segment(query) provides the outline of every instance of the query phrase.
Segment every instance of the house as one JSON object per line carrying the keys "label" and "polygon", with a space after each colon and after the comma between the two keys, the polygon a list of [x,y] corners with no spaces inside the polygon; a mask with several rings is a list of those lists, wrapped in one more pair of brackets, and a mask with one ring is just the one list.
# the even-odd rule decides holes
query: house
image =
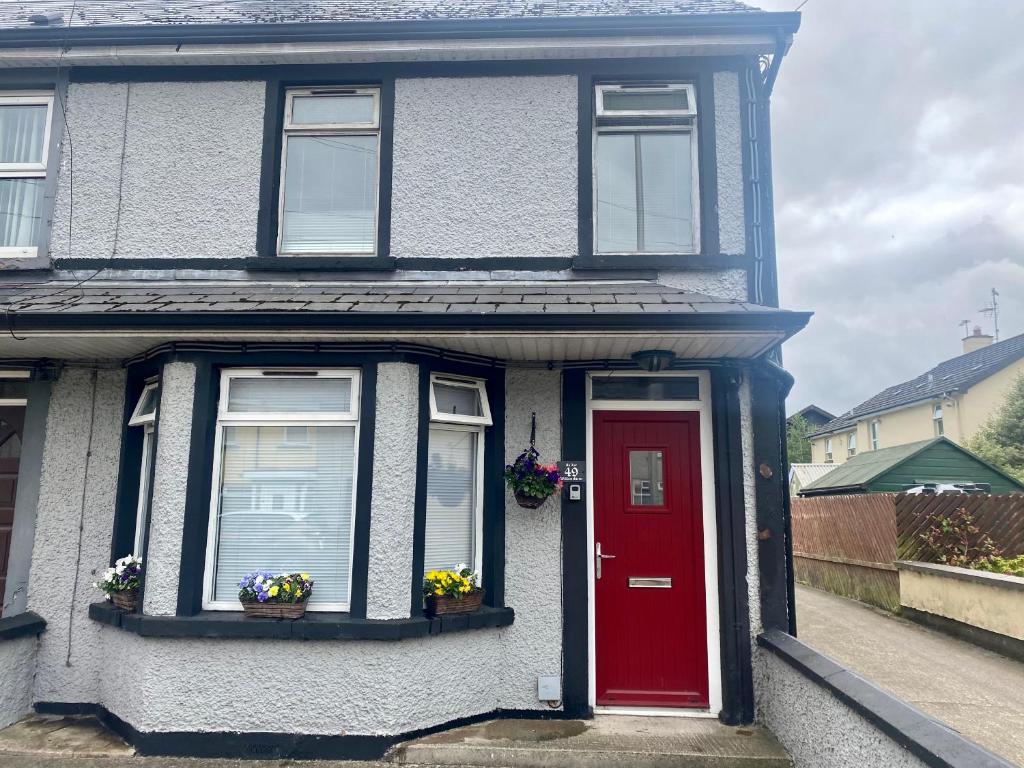
{"label": "house", "polygon": [[[98,714],[142,754],[374,758],[402,737],[495,716],[585,718],[608,711],[710,715],[729,725],[762,721],[780,733],[842,733],[843,749],[877,748],[873,726],[807,670],[816,653],[795,640],[784,464],[784,399],[793,380],[776,364],[778,346],[808,322],[808,313],[778,309],[771,192],[769,96],[800,15],[760,12],[733,0],[579,0],[575,2],[291,0],[195,3],[190,0],[39,0],[0,3],[0,257],[3,521],[9,521],[0,640],[0,726],[29,712]],[[292,621],[244,617],[238,598],[239,577],[252,570],[307,571],[316,583],[306,616]],[[471,614],[426,616],[422,591],[425,572],[464,562],[480,573],[484,605]],[[537,509],[521,508],[503,483],[503,467],[531,445],[574,480]],[[91,584],[109,563],[132,552],[143,555],[144,581],[137,611],[107,604]],[[812,717],[801,710],[809,685],[818,693]],[[859,718],[860,730],[836,728],[842,717]]]}
{"label": "house", "polygon": [[1024,493],[1024,486],[1015,479],[945,437],[931,439],[859,454],[839,466],[833,466],[830,472],[802,487],[799,496],[818,496],[861,493],[898,493],[922,484],[966,484],[986,486],[992,494]]}
{"label": "house", "polygon": [[996,343],[976,326],[972,334],[963,339],[963,353],[910,380],[885,389],[844,414],[810,433],[812,462],[841,464],[860,453],[918,442],[934,437],[944,436],[961,445],[966,444],[1001,406],[1016,378],[1024,372],[1024,334]]}
{"label": "house", "polygon": [[833,414],[813,404],[812,403],[788,417],[787,421],[791,421],[796,417],[801,417],[812,427],[820,427],[836,418]]}

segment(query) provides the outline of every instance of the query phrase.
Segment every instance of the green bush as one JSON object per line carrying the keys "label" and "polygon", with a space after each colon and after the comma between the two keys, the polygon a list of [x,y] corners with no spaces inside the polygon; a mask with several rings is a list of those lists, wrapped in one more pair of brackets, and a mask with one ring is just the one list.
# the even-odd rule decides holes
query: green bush
{"label": "green bush", "polygon": [[997,556],[989,557],[979,561],[972,567],[975,569],[990,572],[1016,576],[1024,578],[1024,553],[1014,558],[1005,558]]}

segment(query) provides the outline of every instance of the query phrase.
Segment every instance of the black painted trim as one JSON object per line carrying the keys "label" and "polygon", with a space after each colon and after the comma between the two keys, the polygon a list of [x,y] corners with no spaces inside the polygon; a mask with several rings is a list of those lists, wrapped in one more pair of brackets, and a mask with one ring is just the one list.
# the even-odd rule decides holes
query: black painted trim
{"label": "black painted trim", "polygon": [[715,460],[715,485],[717,520],[723,708],[719,716],[724,723],[734,725],[752,723],[754,716],[754,702],[747,574],[746,537],[745,533],[744,464],[742,453],[742,430],[739,396],[739,385],[742,373],[739,369],[719,368],[711,370],[711,401],[713,424],[713,449]]}
{"label": "black painted trim", "polygon": [[357,447],[358,467],[357,471],[353,547],[351,558],[349,615],[353,618],[365,618],[367,611],[367,597],[369,570],[369,551],[370,541],[375,422],[377,407],[377,378],[378,368],[376,362],[369,362],[362,367],[360,383],[359,443]]}
{"label": "black painted trim", "polygon": [[412,571],[410,575],[410,615],[415,616],[422,613],[424,600],[422,591],[425,556],[425,539],[429,446],[429,434],[430,412],[429,406],[430,372],[426,365],[419,365],[416,482],[414,504]]}
{"label": "black painted trim", "polygon": [[43,618],[31,611],[27,611],[11,616],[0,618],[0,641],[11,640],[28,636],[38,635],[45,631],[47,623]]}
{"label": "black painted trim", "polygon": [[706,270],[719,269],[752,269],[753,259],[744,255],[705,255],[701,254],[667,255],[660,254],[628,256],[601,254],[578,257],[573,264],[574,269],[584,270],[607,269],[611,270],[632,268],[657,270],[672,269]]}
{"label": "black painted trim", "polygon": [[[563,497],[561,501],[562,553],[562,614],[563,709],[569,717],[589,717],[591,713],[589,702],[589,618],[587,505],[585,499],[574,503]],[[565,370],[562,375],[562,459],[568,461],[586,461],[586,370]]]}
{"label": "black painted trim", "polygon": [[[393,270],[396,262],[389,256],[391,214],[395,78],[378,70],[367,79],[354,79],[350,68],[333,66],[311,69],[272,68],[266,84],[263,142],[257,229],[257,258],[243,260],[246,269],[296,270],[325,269],[354,270]],[[283,141],[282,137],[286,92],[289,88],[316,85],[358,85],[379,87],[380,91],[380,120],[377,237],[375,254],[368,256],[280,256],[277,252],[279,203]]]}
{"label": "black painted trim", "polygon": [[1020,662],[1024,662],[1024,640],[999,633],[974,625],[944,616],[915,609],[904,605],[900,607],[900,616],[922,625],[942,632]]}
{"label": "black painted trim", "polygon": [[667,332],[686,330],[772,331],[792,335],[805,326],[812,314],[806,312],[774,311],[699,312],[685,313],[526,313],[452,313],[442,314],[386,312],[155,312],[93,313],[56,312],[11,312],[9,316],[14,332],[27,332],[37,330],[163,330],[272,329],[277,331],[303,329],[417,330],[421,331],[446,330],[653,330]]}
{"label": "black painted trim", "polygon": [[[775,628],[758,637],[758,644],[778,657],[814,683],[825,689],[890,738],[926,764],[935,768],[1012,768],[1012,764],[965,739],[947,726],[882,690],[791,636]],[[831,727],[841,729],[844,723],[831,723]]]}
{"label": "black painted trim", "polygon": [[463,38],[571,36],[576,37],[638,35],[663,35],[673,33],[728,33],[793,35],[800,26],[800,13],[771,12],[759,12],[589,17],[496,18],[486,19],[426,19],[383,21],[298,22],[268,24],[234,23],[70,26],[29,28],[0,31],[0,47],[74,47],[104,45],[145,45],[259,43],[284,43],[355,40],[359,41]]}
{"label": "black painted trim", "polygon": [[[751,425],[753,433],[753,449],[756,515],[758,535],[758,565],[760,576],[760,601],[762,625],[767,629],[780,629],[788,632],[791,626],[787,550],[789,544],[787,528],[788,485],[786,453],[785,394],[782,383],[777,376],[767,374],[756,368],[751,373]],[[764,469],[770,473],[766,478]]]}
{"label": "black painted trim", "polygon": [[36,702],[33,709],[40,714],[95,717],[134,748],[139,756],[155,756],[211,758],[313,760],[377,760],[396,744],[442,731],[500,718],[507,719],[562,720],[568,718],[557,710],[496,710],[453,720],[431,727],[394,735],[324,735],[266,732],[141,732],[101,705],[93,703]]}
{"label": "black painted trim", "polygon": [[510,256],[483,256],[479,257],[457,257],[453,258],[437,257],[400,257],[396,259],[396,269],[410,271],[511,271],[521,272],[528,271],[562,271],[571,269],[574,265],[572,257]]}
{"label": "black painted trim", "polygon": [[514,609],[507,607],[483,607],[473,614],[449,615],[428,618],[421,614],[405,619],[372,620],[344,613],[309,612],[300,620],[253,619],[240,612],[203,612],[190,616],[156,616],[125,612],[106,601],[89,604],[89,616],[94,621],[146,637],[181,638],[275,639],[314,640],[397,640],[494,627],[510,626],[515,620]]}

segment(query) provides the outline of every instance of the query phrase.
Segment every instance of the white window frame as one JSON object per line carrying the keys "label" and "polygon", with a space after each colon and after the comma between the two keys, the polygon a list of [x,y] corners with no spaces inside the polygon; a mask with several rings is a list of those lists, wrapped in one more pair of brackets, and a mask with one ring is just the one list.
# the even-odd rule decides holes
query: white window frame
{"label": "white window frame", "polygon": [[[484,380],[443,374],[431,373],[430,380],[429,401],[431,422],[468,425],[491,426],[493,422]],[[435,388],[437,384],[454,387],[474,390],[478,393],[482,415],[478,416],[442,413],[438,411],[435,394]]]}
{"label": "white window frame", "polygon": [[[483,586],[483,525],[485,432],[487,426],[493,425],[484,380],[449,375],[443,374],[430,374],[430,422],[428,426],[428,453],[430,433],[435,429],[455,432],[476,433],[476,486],[474,490],[474,538],[472,563],[469,564],[480,577],[480,585]],[[435,383],[478,390],[483,416],[478,417],[466,416],[438,412],[434,394]]]}
{"label": "white window frame", "polygon": [[154,447],[156,412],[158,402],[154,401],[153,411],[145,414],[142,409],[149,394],[158,392],[158,382],[154,381],[146,384],[141,393],[128,423],[128,427],[143,427],[143,437],[135,525],[132,554],[142,557],[143,553],[146,516],[151,487],[152,463],[156,456],[150,454]]}
{"label": "white window frame", "polygon": [[878,450],[880,443],[880,420],[876,419],[869,422],[869,433],[872,449],[873,450]]}
{"label": "white window frame", "polygon": [[[354,425],[353,443],[354,447],[352,491],[349,538],[349,557],[348,592],[344,602],[325,603],[307,608],[312,611],[349,612],[351,603],[352,567],[358,490],[361,381],[360,369],[267,368],[232,368],[221,370],[220,391],[217,413],[206,553],[204,569],[202,606],[204,610],[241,611],[242,607],[237,599],[215,601],[212,596],[215,581],[218,516],[224,435],[229,426],[301,426]],[[334,378],[351,380],[350,409],[344,413],[234,413],[227,410],[232,380],[246,378]]]}
{"label": "white window frame", "polygon": [[826,438],[825,445],[825,463],[833,463],[833,441],[831,437]]}
{"label": "white window frame", "polygon": [[933,411],[933,423],[936,437],[944,436],[943,407],[941,402],[934,404]]}
{"label": "white window frame", "polygon": [[[54,106],[54,91],[49,91],[0,92],[0,106],[34,105],[47,107],[44,129],[41,159],[40,163],[0,163],[0,179],[36,178],[45,180],[47,176]],[[21,259],[38,257],[38,245],[30,246],[0,246],[0,259],[15,258]]]}
{"label": "white window frame", "polygon": [[[701,249],[701,212],[699,158],[699,140],[695,86],[687,83],[670,83],[662,85],[613,83],[595,85],[596,112],[593,129],[591,167],[592,189],[592,241],[594,254],[604,256],[642,256],[697,255]],[[691,181],[692,237],[691,248],[678,252],[642,250],[628,251],[603,251],[599,249],[598,226],[599,211],[598,160],[598,139],[601,134],[627,133],[634,134],[639,132],[689,133],[691,137]],[[663,92],[667,89],[687,91],[689,110],[605,110],[604,105],[604,93],[611,91],[628,91],[642,93]],[[666,123],[666,118],[675,121]]]}
{"label": "white window frame", "polygon": [[855,456],[857,451],[857,436],[855,431],[847,434],[847,456],[850,457]]}
{"label": "white window frame", "polygon": [[[339,86],[292,87],[286,90],[284,116],[282,123],[282,143],[280,165],[276,252],[278,256],[291,257],[345,256],[370,258],[377,256],[379,247],[381,135],[380,111],[381,87]],[[373,251],[332,251],[319,254],[306,252],[291,252],[283,250],[285,191],[289,138],[295,136],[335,136],[339,135],[358,136],[376,136],[377,171],[374,192],[375,206],[374,210]],[[305,124],[297,125],[292,122],[295,97],[328,96],[333,95],[372,96],[374,100],[373,121],[369,123]]]}

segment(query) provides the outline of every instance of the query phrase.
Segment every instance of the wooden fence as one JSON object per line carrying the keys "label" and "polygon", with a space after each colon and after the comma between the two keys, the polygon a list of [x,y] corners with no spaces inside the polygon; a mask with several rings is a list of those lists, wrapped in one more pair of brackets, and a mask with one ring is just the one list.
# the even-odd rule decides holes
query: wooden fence
{"label": "wooden fence", "polygon": [[794,568],[796,580],[824,590],[849,597],[893,611],[899,608],[899,591],[898,574],[893,562],[897,559],[897,530],[894,509],[897,497],[893,494],[866,494],[860,495],[793,498],[791,511],[792,517]]}
{"label": "wooden fence", "polygon": [[792,499],[794,573],[796,581],[893,611],[899,608],[899,582],[894,560],[934,561],[934,554],[920,537],[934,519],[951,514],[962,507],[972,514],[981,534],[990,537],[1004,557],[1013,557],[1024,553],[1024,494],[1002,495],[947,494],[931,495],[862,494],[858,495],[797,498]]}

